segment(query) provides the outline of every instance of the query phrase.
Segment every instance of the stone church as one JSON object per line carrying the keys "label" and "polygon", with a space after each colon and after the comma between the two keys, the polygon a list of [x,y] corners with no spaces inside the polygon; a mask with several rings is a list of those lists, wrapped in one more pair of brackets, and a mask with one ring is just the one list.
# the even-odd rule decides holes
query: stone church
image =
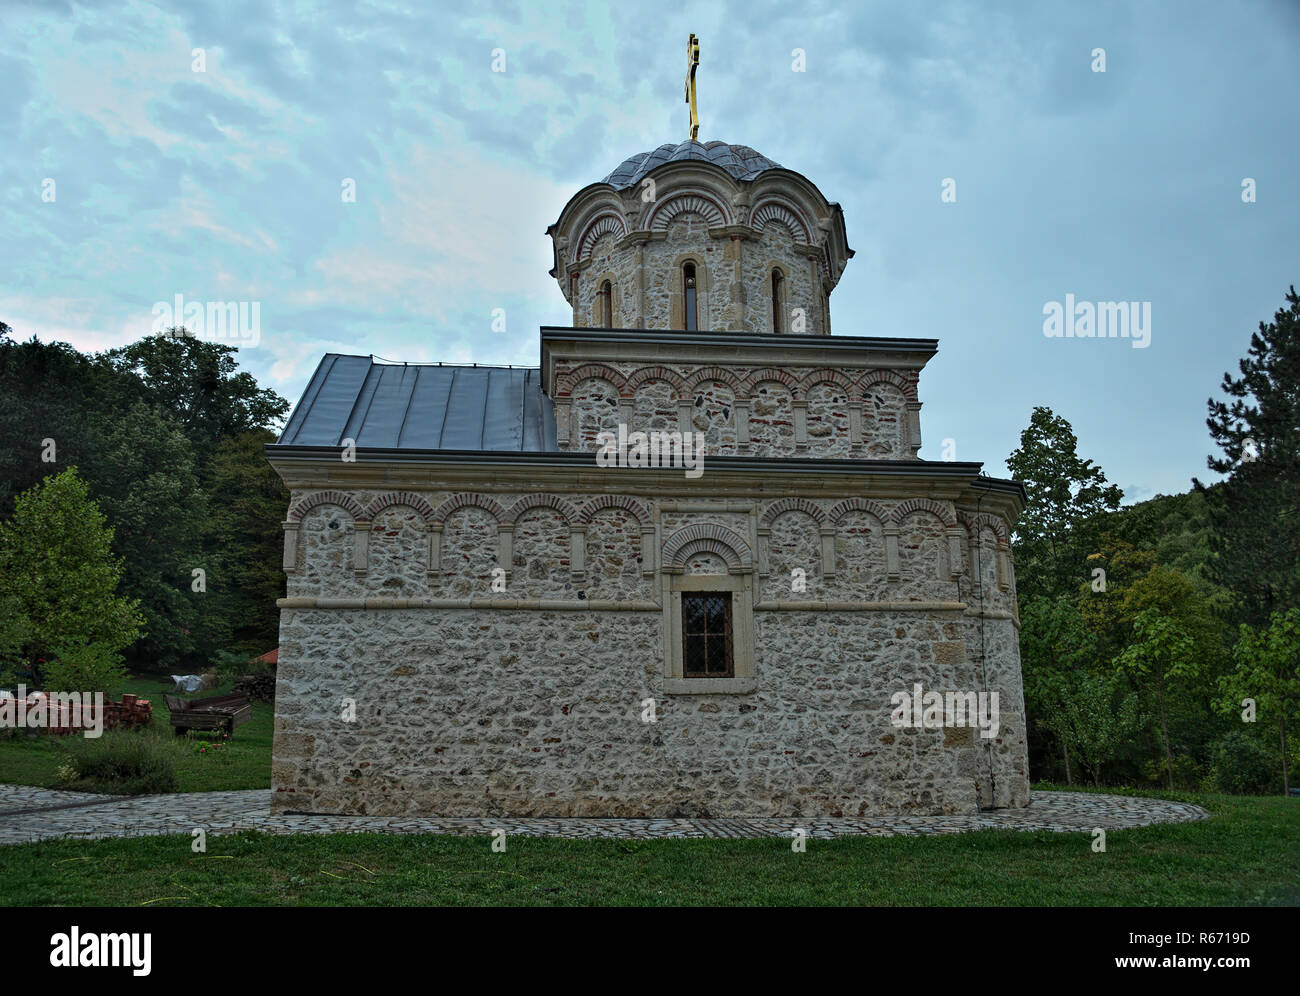
{"label": "stone church", "polygon": [[[1020,484],[981,475],[980,464],[921,460],[920,373],[937,352],[936,339],[831,335],[830,297],[851,257],[843,212],[806,177],[744,146],[691,140],[636,155],[573,196],[550,229],[556,282],[572,309],[571,327],[542,327],[538,369],[380,362],[369,356],[325,355],[268,458],[293,493],[286,517],[273,776],[276,811],[445,816],[800,817],[960,813],[1029,803],[1015,583],[1008,533],[1025,501]],[[599,466],[595,453],[618,433],[703,434],[703,473],[693,477],[677,466]],[[893,703],[918,691],[997,693],[998,727],[925,723]]]}

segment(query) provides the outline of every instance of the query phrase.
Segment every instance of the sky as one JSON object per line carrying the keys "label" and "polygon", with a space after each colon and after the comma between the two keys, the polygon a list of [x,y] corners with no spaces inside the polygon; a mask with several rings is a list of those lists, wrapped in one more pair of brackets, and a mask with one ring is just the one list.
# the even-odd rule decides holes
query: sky
{"label": "sky", "polygon": [[[1206,404],[1300,273],[1300,0],[1203,3],[1191,0],[805,4],[756,0],[688,5],[529,3],[28,3],[0,0],[0,316],[16,333],[98,351],[147,335],[174,300],[257,304],[257,338],[239,352],[243,367],[295,403],[324,352],[367,353],[392,360],[537,365],[539,325],[570,325],[571,312],[552,277],[548,227],[571,196],[633,154],[689,137],[682,92],[687,35],[700,35],[699,138],[747,145],[813,181],[845,214],[852,259],[830,301],[834,334],[938,338],[940,349],[921,376],[923,458],[981,461],[997,477],[1036,406],[1048,406],[1073,424],[1081,454],[1096,461],[1130,501],[1187,490],[1192,476],[1210,481]],[[1070,302],[1150,305],[1149,339],[1047,337],[1045,312]]]}

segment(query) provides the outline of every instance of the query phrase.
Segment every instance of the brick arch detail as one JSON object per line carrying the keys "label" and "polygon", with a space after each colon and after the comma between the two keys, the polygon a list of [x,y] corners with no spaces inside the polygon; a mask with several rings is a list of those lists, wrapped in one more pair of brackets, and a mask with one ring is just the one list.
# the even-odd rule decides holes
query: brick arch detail
{"label": "brick arch detail", "polygon": [[725,203],[704,192],[691,190],[676,192],[668,195],[650,210],[645,227],[652,231],[666,231],[673,219],[679,214],[692,212],[701,215],[710,228],[730,224],[730,213]]}
{"label": "brick arch detail", "polygon": [[556,396],[561,397],[570,397],[574,387],[583,380],[590,379],[599,379],[607,381],[621,395],[625,379],[621,373],[614,368],[603,364],[586,364],[558,377]]}
{"label": "brick arch detail", "polygon": [[720,525],[709,523],[697,523],[678,530],[664,543],[662,563],[666,566],[684,566],[685,556],[703,549],[721,555],[731,567],[739,567],[752,561],[748,545],[738,534]]}
{"label": "brick arch detail", "polygon": [[804,396],[813,388],[823,383],[830,383],[845,390],[851,400],[859,400],[854,398],[855,388],[854,382],[841,371],[830,369],[818,369],[810,372],[803,377],[800,386]]}
{"label": "brick arch detail", "polygon": [[425,498],[418,494],[410,492],[391,492],[374,497],[365,511],[366,518],[372,520],[384,509],[395,506],[408,506],[418,513],[426,524],[431,524],[436,521],[436,513],[433,507]]}
{"label": "brick arch detail", "polygon": [[812,517],[819,526],[827,523],[827,516],[823,509],[808,499],[795,497],[778,500],[770,504],[763,513],[760,519],[760,525],[770,527],[777,517],[789,511],[800,511]]}
{"label": "brick arch detail", "polygon": [[837,524],[844,514],[850,511],[865,511],[875,516],[884,525],[896,523],[895,512],[871,500],[863,498],[849,498],[840,502],[830,509],[826,516],[829,522]]}
{"label": "brick arch detail", "polygon": [[752,397],[754,389],[762,382],[778,382],[790,390],[793,397],[797,398],[802,396],[802,390],[799,380],[787,370],[779,368],[767,367],[749,372],[742,381],[746,397]]}
{"label": "brick arch detail", "polygon": [[468,507],[476,507],[489,512],[495,518],[498,523],[504,521],[505,513],[501,505],[488,496],[472,493],[459,493],[450,497],[440,504],[434,512],[431,523],[444,523],[449,516],[460,509]]}
{"label": "brick arch detail", "polygon": [[662,380],[670,384],[678,397],[682,397],[684,380],[678,372],[666,367],[657,366],[640,368],[627,376],[621,389],[621,397],[630,398],[634,397],[636,388],[649,381],[656,380]]}
{"label": "brick arch detail", "polygon": [[859,396],[864,393],[872,385],[878,383],[889,383],[899,388],[906,401],[914,402],[918,400],[916,385],[914,381],[894,371],[884,370],[871,370],[862,376],[856,386]]}
{"label": "brick arch detail", "polygon": [[769,221],[777,221],[785,224],[797,240],[802,233],[804,243],[812,243],[812,228],[797,209],[785,202],[774,198],[764,198],[753,209],[750,216],[750,226],[761,231]]}
{"label": "brick arch detail", "polygon": [[506,523],[515,523],[521,514],[534,508],[543,507],[557,511],[568,525],[574,525],[578,520],[579,516],[573,505],[564,499],[549,493],[535,493],[521,496],[514,501],[502,521]]}
{"label": "brick arch detail", "polygon": [[684,379],[684,385],[683,397],[690,397],[702,382],[708,380],[717,381],[727,384],[732,390],[737,398],[743,398],[743,381],[732,371],[723,367],[712,366],[703,368],[693,372]]}
{"label": "brick arch detail", "polygon": [[575,260],[579,261],[589,258],[593,250],[595,242],[603,235],[613,233],[619,238],[626,234],[626,224],[622,216],[612,211],[606,211],[599,214],[588,223],[579,240]]}
{"label": "brick arch detail", "polygon": [[307,512],[322,504],[331,504],[339,506],[352,515],[354,521],[368,522],[367,511],[351,496],[343,492],[330,490],[318,492],[301,499],[293,505],[287,516],[290,521],[301,521]]}
{"label": "brick arch detail", "polygon": [[962,525],[966,527],[968,534],[978,537],[978,530],[986,527],[992,529],[1000,542],[1009,544],[1009,530],[1005,521],[998,516],[987,513],[976,514],[967,512],[959,512],[958,517]]}
{"label": "brick arch detail", "polygon": [[597,513],[610,509],[620,509],[631,513],[642,527],[649,527],[654,523],[650,508],[630,496],[605,494],[595,498],[588,502],[579,513],[577,521],[589,524]]}
{"label": "brick arch detail", "polygon": [[913,498],[905,501],[896,507],[895,511],[896,521],[901,522],[907,515],[917,511],[926,511],[937,516],[947,527],[956,527],[958,523],[951,507],[942,503],[924,498]]}

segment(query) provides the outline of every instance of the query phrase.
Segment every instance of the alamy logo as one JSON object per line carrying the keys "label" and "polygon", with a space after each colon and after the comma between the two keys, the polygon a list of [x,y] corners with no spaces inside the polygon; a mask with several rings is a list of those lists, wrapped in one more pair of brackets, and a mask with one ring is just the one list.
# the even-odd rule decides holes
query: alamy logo
{"label": "alamy logo", "polygon": [[648,433],[639,431],[628,434],[626,424],[619,424],[617,434],[604,430],[596,436],[601,449],[596,453],[596,463],[598,467],[643,468],[684,468],[687,479],[696,479],[703,475],[705,438],[704,432],[666,432],[655,430]]}
{"label": "alamy logo", "polygon": [[55,967],[130,967],[136,977],[149,976],[151,969],[151,933],[81,933],[77,926],[71,926],[69,933],[55,933],[51,938],[50,964]]}
{"label": "alamy logo", "polygon": [[153,321],[150,332],[157,334],[172,328],[183,327],[193,338],[255,348],[260,340],[260,302],[184,301],[183,295],[177,294],[172,302],[158,302],[152,307]]}
{"label": "alamy logo", "polygon": [[0,696],[0,727],[23,728],[82,729],[84,738],[93,739],[102,736],[104,719],[104,697],[102,692],[59,692],[53,693],[37,692],[29,694],[24,685],[19,685],[17,696],[6,693]]}
{"label": "alamy logo", "polygon": [[1046,316],[1043,325],[1043,335],[1048,338],[1131,338],[1132,348],[1145,348],[1150,345],[1151,327],[1151,302],[1076,302],[1073,294],[1067,294],[1065,302],[1049,301],[1043,307],[1042,313]]}
{"label": "alamy logo", "polygon": [[989,739],[996,737],[999,730],[999,692],[950,691],[943,693],[935,691],[924,692],[921,683],[915,683],[911,694],[905,691],[893,693],[890,703],[896,707],[891,714],[891,724],[897,728],[932,729],[947,727],[978,727],[982,738]]}

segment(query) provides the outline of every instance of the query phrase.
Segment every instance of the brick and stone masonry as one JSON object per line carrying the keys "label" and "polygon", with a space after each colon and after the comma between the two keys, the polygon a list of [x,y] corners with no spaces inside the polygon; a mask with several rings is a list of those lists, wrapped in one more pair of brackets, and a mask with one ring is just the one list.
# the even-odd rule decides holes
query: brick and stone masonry
{"label": "brick and stone masonry", "polygon": [[[938,349],[935,340],[830,336],[829,297],[850,258],[842,212],[807,179],[743,147],[685,143],[652,159],[641,156],[574,195],[551,230],[555,280],[573,309],[573,327],[541,330],[542,430],[528,437],[530,395],[463,414],[452,407],[474,391],[421,387],[417,373],[351,357],[349,394],[317,407],[321,370],[268,458],[289,486],[273,770],[274,810],[373,815],[790,817],[949,814],[1029,804],[1014,571],[1008,536],[1025,498],[1019,484],[982,477],[979,464],[921,460],[920,373]],[[704,476],[688,481],[680,470],[597,468],[597,437],[627,430],[704,433]],[[731,604],[734,674],[692,678],[682,670],[684,592],[720,591]],[[891,723],[892,697],[919,684],[927,690],[998,693],[1000,728],[992,739],[969,727],[906,728]],[[438,444],[454,415],[461,426],[516,425],[503,447]],[[339,455],[348,437],[357,441],[354,461]],[[386,435],[384,412],[405,413]]]}

